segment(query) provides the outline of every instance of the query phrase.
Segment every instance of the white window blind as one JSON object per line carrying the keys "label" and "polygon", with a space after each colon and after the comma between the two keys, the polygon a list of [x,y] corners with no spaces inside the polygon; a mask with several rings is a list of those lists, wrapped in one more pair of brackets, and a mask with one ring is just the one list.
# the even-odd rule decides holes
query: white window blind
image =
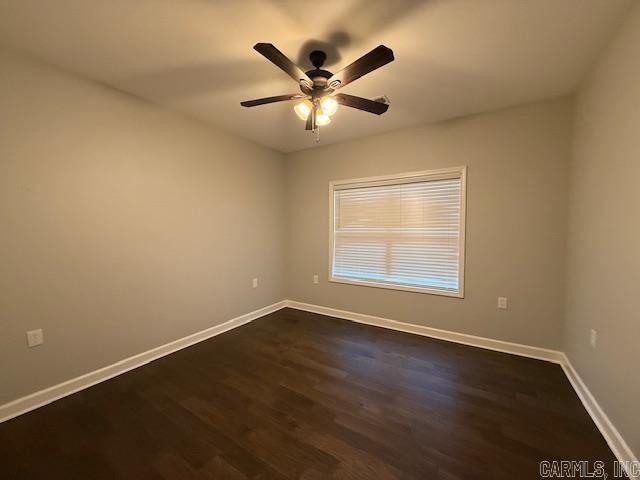
{"label": "white window blind", "polygon": [[400,178],[386,177],[381,179],[338,182],[332,183],[332,251],[331,280],[457,296],[462,296],[464,231],[464,167],[444,171],[424,172]]}

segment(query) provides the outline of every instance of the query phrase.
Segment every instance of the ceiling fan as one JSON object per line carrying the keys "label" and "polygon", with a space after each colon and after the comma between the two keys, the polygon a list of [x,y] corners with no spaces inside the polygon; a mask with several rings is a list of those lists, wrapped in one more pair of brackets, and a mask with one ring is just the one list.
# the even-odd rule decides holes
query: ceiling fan
{"label": "ceiling fan", "polygon": [[282,95],[241,102],[243,107],[252,107],[282,101],[303,100],[293,107],[297,115],[306,122],[304,129],[319,132],[319,127],[330,123],[332,115],[336,112],[338,105],[342,105],[380,115],[388,110],[389,104],[342,93],[334,93],[339,89],[368,73],[387,64],[394,60],[393,51],[384,45],[379,46],[344,68],[334,74],[322,68],[326,58],[326,52],[319,50],[312,51],[309,56],[311,63],[315,68],[305,72],[296,65],[273,45],[269,43],[257,43],[253,48],[286,73],[297,82],[302,93]]}

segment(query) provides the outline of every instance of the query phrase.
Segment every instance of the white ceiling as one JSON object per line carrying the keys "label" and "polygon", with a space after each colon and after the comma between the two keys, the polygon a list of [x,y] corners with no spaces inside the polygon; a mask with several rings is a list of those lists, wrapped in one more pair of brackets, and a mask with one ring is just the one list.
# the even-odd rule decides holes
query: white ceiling
{"label": "white ceiling", "polygon": [[199,118],[228,131],[284,152],[312,147],[316,144],[292,110],[293,103],[273,104],[249,109],[240,107],[240,100],[297,92],[297,84],[251,48],[257,42],[271,42],[307,70],[305,53],[322,44],[330,57],[325,68],[335,71],[381,43],[393,49],[397,60],[345,87],[343,92],[372,98],[386,93],[392,104],[388,113],[378,116],[342,107],[334,117],[334,122],[321,130],[322,144],[394,130],[416,124],[437,121],[566,94],[573,91],[621,21],[634,0],[329,0],[319,1],[229,0],[0,0],[0,42],[82,75]]}

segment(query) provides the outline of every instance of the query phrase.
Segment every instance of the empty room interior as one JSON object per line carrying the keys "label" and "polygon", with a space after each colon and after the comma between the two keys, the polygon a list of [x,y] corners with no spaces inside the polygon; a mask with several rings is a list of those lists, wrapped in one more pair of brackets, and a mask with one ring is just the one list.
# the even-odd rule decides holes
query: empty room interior
{"label": "empty room interior", "polygon": [[640,70],[640,0],[0,0],[0,478],[4,479],[439,480],[577,478],[640,478],[640,221]]}

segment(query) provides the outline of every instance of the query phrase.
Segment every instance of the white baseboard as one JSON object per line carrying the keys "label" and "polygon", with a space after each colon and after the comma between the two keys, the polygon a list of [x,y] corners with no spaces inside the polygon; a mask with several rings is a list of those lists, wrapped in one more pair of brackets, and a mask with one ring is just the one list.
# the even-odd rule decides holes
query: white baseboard
{"label": "white baseboard", "polygon": [[281,309],[285,307],[285,300],[237,317],[223,323],[122,360],[113,364],[28,395],[0,406],[0,423],[38,408],[59,399],[72,394],[146,364],[152,361],[207,339],[243,325],[263,316]]}
{"label": "white baseboard", "polygon": [[309,304],[290,300],[285,300],[286,306],[291,308],[349,320],[356,322],[429,337],[471,346],[543,360],[560,364],[563,359],[563,353],[559,351],[498,340],[450,331],[388,319],[380,317]]}
{"label": "white baseboard", "polygon": [[[289,300],[285,300],[285,305],[290,308],[321,314],[375,326],[439,339],[486,349],[532,358],[559,364],[563,369],[576,393],[617,459],[621,462],[638,462],[638,459],[595,399],[568,359],[564,352],[497,340],[412,324],[374,316]],[[638,476],[634,477],[627,472],[630,479],[638,479]]]}
{"label": "white baseboard", "polygon": [[[561,365],[566,375],[585,408],[600,431],[617,459],[624,464],[635,462],[637,466],[638,459],[597,401],[575,369],[567,356],[563,353],[563,360]],[[627,474],[630,479],[638,479],[640,476],[634,476],[630,474],[634,472],[627,471]]]}

